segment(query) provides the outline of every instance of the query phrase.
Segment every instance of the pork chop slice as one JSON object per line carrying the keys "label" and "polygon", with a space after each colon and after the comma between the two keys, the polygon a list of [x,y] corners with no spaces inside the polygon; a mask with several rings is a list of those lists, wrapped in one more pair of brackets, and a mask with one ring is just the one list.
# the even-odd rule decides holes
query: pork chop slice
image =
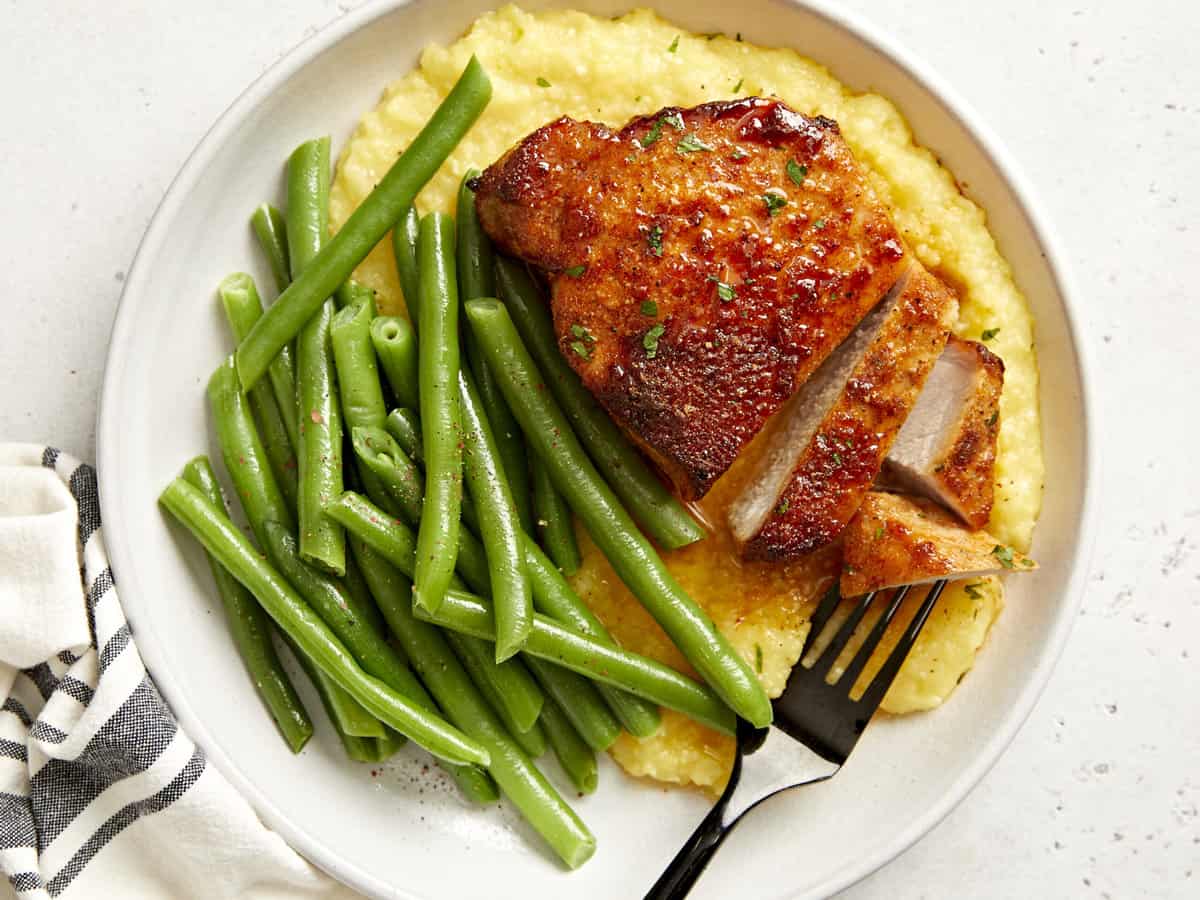
{"label": "pork chop slice", "polygon": [[957,299],[947,287],[917,264],[891,296],[871,312],[794,396],[775,421],[746,488],[729,507],[729,522],[744,557],[757,560],[791,559],[832,542],[846,527],[872,483],[944,346],[957,310]]}
{"label": "pork chop slice", "polygon": [[985,528],[993,505],[997,438],[999,430],[999,404],[1004,378],[1004,363],[981,343],[952,337],[937,362],[889,454],[880,479],[881,486],[930,497],[952,510],[973,528]]}
{"label": "pork chop slice", "polygon": [[966,527],[951,513],[930,499],[873,491],[869,492],[845,531],[843,539],[843,571],[840,584],[842,596],[849,597],[900,585],[925,583],[944,578],[956,579],[1035,570],[1036,563],[1016,550],[1003,545],[985,531]]}
{"label": "pork chop slice", "polygon": [[543,268],[550,283],[553,317],[561,350],[602,405],[659,466],[686,500],[703,496],[768,420],[887,292],[910,263],[900,235],[832,119],[800,115],[777,100],[754,98],[669,109],[633,120],[619,130],[561,117],[529,135],[485,171],[476,184],[476,203],[482,225],[501,250]]}

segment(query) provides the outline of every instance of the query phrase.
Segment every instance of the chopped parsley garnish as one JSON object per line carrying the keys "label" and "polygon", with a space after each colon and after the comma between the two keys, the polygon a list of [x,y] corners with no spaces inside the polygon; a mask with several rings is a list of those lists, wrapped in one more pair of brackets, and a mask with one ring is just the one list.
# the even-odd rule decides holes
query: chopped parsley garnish
{"label": "chopped parsley garnish", "polygon": [[642,343],[645,350],[647,358],[655,358],[657,354],[659,346],[659,340],[665,332],[665,326],[660,323],[650,328],[644,335]]}
{"label": "chopped parsley garnish", "polygon": [[551,83],[543,77],[539,76],[536,80],[537,85],[543,88],[547,88],[551,87]]}
{"label": "chopped parsley garnish", "polygon": [[996,337],[1001,328],[997,327],[984,330],[981,334],[981,340],[985,342],[991,341]]}
{"label": "chopped parsley garnish", "polygon": [[737,94],[741,89],[744,83],[744,77],[739,79],[737,83],[734,87],[732,91],[733,94]]}
{"label": "chopped parsley garnish", "polygon": [[745,159],[751,154],[742,147],[736,147],[730,157],[734,161]]}
{"label": "chopped parsley garnish", "polygon": [[638,141],[643,148],[647,148],[656,142],[661,136],[664,123],[669,124],[677,130],[683,131],[685,127],[680,113],[678,111],[660,116],[649,131]]}
{"label": "chopped parsley garnish", "polygon": [[991,552],[1005,569],[1012,569],[1014,566],[1012,549],[1002,545],[995,545]]}
{"label": "chopped parsley garnish", "polygon": [[590,359],[592,348],[595,342],[595,337],[589,332],[587,328],[578,324],[571,324],[570,329],[573,336],[578,339],[570,344],[571,349],[584,359]]}
{"label": "chopped parsley garnish", "polygon": [[680,39],[680,35],[676,35],[674,39],[668,49],[668,52],[673,53],[677,51]]}
{"label": "chopped parsley garnish", "polygon": [[1022,565],[1028,568],[1034,567],[1035,563],[1032,559],[1026,558],[1022,560]]}
{"label": "chopped parsley garnish", "polygon": [[839,453],[838,454],[835,450],[832,455],[832,460],[835,466],[841,467],[842,463],[842,459]]}
{"label": "chopped parsley garnish", "polygon": [[756,672],[761,673],[763,669],[763,654],[761,645],[755,643],[755,662]]}
{"label": "chopped parsley garnish", "polygon": [[882,539],[885,533],[885,529],[882,525],[878,525],[876,529],[874,535],[874,539],[877,540]]}
{"label": "chopped parsley garnish", "polygon": [[717,294],[720,300],[724,302],[730,302],[736,298],[736,286],[722,281],[714,276],[708,276],[708,281],[716,283]]}
{"label": "chopped parsley garnish", "polygon": [[982,599],[982,595],[979,589],[984,586],[984,582],[978,582],[965,585],[964,590],[968,597],[973,600],[978,600]]}
{"label": "chopped parsley garnish", "polygon": [[708,152],[713,150],[713,147],[705,143],[696,134],[688,134],[677,143],[676,150],[680,155],[695,152]]}
{"label": "chopped parsley garnish", "polygon": [[827,222],[822,218],[816,220],[813,224],[813,228],[817,230],[823,230]]}
{"label": "chopped parsley garnish", "polygon": [[763,195],[763,200],[766,206],[769,216],[774,217],[787,203],[786,197],[780,192],[772,191]]}
{"label": "chopped parsley garnish", "polygon": [[658,307],[656,302],[652,300],[646,300],[641,303],[640,310],[642,315],[653,318],[658,316]]}
{"label": "chopped parsley garnish", "polygon": [[647,243],[651,251],[655,256],[660,257],[663,255],[663,247],[662,242],[663,230],[660,225],[655,225],[649,231],[647,235]]}
{"label": "chopped parsley garnish", "polygon": [[804,180],[807,175],[807,167],[799,164],[793,159],[789,159],[786,165],[787,174],[791,181],[798,186],[802,186]]}
{"label": "chopped parsley garnish", "polygon": [[990,427],[994,426],[998,420],[999,412],[998,410],[992,412],[992,415],[988,419],[986,423],[987,426]]}
{"label": "chopped parsley garnish", "polygon": [[572,266],[564,270],[564,274],[573,278],[577,278],[583,275],[587,269],[587,265],[583,264]]}
{"label": "chopped parsley garnish", "polygon": [[782,515],[786,514],[790,506],[790,501],[784,498],[777,506],[775,510],[776,515]]}

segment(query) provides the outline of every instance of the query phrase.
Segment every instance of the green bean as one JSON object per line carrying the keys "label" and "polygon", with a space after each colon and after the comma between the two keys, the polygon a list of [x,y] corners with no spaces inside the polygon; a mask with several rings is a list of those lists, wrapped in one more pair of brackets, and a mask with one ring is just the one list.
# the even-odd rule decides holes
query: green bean
{"label": "green bean", "polygon": [[[342,491],[342,423],[329,330],[335,310],[333,300],[327,299],[301,328],[297,337],[297,402],[300,428],[298,513],[301,557],[329,572],[343,575],[345,567],[344,535],[339,525],[324,515],[324,507]],[[288,192],[287,227],[292,275],[297,280],[319,254],[328,228],[328,201],[330,170],[328,137],[303,142],[289,158],[287,180]],[[253,339],[254,328],[240,346]]]}
{"label": "green bean", "polygon": [[218,508],[190,484],[177,477],[160,495],[159,502],[196,537],[208,552],[252,593],[278,626],[295,641],[303,653],[353,696],[367,711],[440,758],[454,763],[488,765],[491,759],[487,750],[477,741],[417,705],[380,680],[363,671],[346,648],[323,621],[260,555],[249,541]]}
{"label": "green bean", "polygon": [[416,250],[419,230],[419,216],[414,206],[409,205],[404,211],[392,230],[392,243],[394,256],[403,298],[410,322],[417,328],[419,279]]}
{"label": "green bean", "polygon": [[501,719],[512,738],[531,759],[539,758],[546,750],[545,736],[536,719],[528,729],[522,731],[511,718],[503,696],[489,676],[488,663],[495,668],[493,653],[488,642],[447,629],[443,631],[443,635],[468,673],[481,694]]}
{"label": "green bean", "polygon": [[241,391],[232,355],[214,371],[208,384],[208,393],[216,432],[224,463],[257,541],[265,547],[266,537],[262,525],[268,520],[280,522],[290,527],[294,522],[291,510],[276,482],[251,415],[247,398]]}
{"label": "green bean", "polygon": [[595,754],[574,728],[560,707],[551,698],[544,706],[540,720],[548,742],[561,767],[580,794],[592,794],[598,785],[598,769]]}
{"label": "green bean", "polygon": [[376,318],[371,327],[370,337],[392,392],[402,405],[415,408],[419,407],[418,347],[414,327],[407,321],[399,317],[387,316]]}
{"label": "green bean", "polygon": [[280,296],[238,351],[238,371],[244,387],[249,387],[260,377],[283,346],[293,338],[324,302],[399,220],[422,187],[431,178],[486,106],[491,94],[491,84],[476,58],[471,58],[458,81],[421,132],[305,270]]}
{"label": "green bean", "polygon": [[[346,574],[340,580],[340,584],[352,597],[354,614],[363,620],[368,627],[379,633],[385,633],[385,624],[373,598],[373,594],[360,568],[356,565],[352,556],[347,555]],[[396,651],[400,656],[406,666],[408,664],[403,655]]]}
{"label": "green bean", "polygon": [[[463,332],[464,356],[474,376],[475,385],[486,414],[522,528],[532,534],[534,519],[530,503],[530,490],[527,453],[522,435],[490,371],[474,344],[474,338],[469,329]],[[495,296],[495,257],[491,241],[479,223],[475,203],[475,195],[469,183],[481,173],[473,169],[467,172],[460,185],[457,204],[457,248],[460,301]]]}
{"label": "green bean", "polygon": [[394,438],[410,460],[419,466],[423,466],[424,457],[421,442],[421,425],[418,417],[411,409],[399,408],[391,411],[387,416],[386,428],[389,433]]}
{"label": "green bean", "polygon": [[[532,583],[535,607],[540,613],[574,631],[600,642],[613,649],[619,649],[604,626],[591,610],[579,597],[561,573],[531,539],[527,539],[525,546],[526,567]],[[660,727],[661,719],[657,707],[652,703],[607,684],[599,684],[598,688],[610,708],[628,731],[636,737],[643,738],[655,734]]]}
{"label": "green bean", "polygon": [[647,466],[639,454],[582,384],[560,352],[548,309],[528,273],[512,260],[500,259],[496,268],[501,296],[529,350],[533,354],[551,392],[587,450],[616,493],[655,542],[668,549],[675,549],[705,538],[704,530]]}
{"label": "green bean", "polygon": [[369,473],[389,496],[393,506],[406,521],[414,523],[420,519],[424,489],[424,480],[420,471],[388,433],[379,428],[355,427],[352,432],[352,445],[364,473]]}
{"label": "green bean", "polygon": [[545,466],[535,459],[530,462],[533,475],[533,506],[541,545],[557,567],[567,576],[577,573],[582,561],[575,534],[573,518],[569,507],[555,487]]}
{"label": "green bean", "polygon": [[458,381],[459,364],[457,287],[455,273],[453,220],[435,211],[421,219],[418,246],[418,259],[420,274],[419,319],[422,336],[419,353],[422,437],[426,458],[426,489],[418,532],[414,600],[428,609],[436,609],[453,573],[458,552],[462,487],[462,431]]}
{"label": "green bean", "polygon": [[772,719],[771,702],[748,664],[679,585],[589,459],[555,400],[536,388],[544,382],[517,333],[505,307],[495,300],[476,300],[466,304],[469,320],[514,412],[539,457],[547,467],[556,486],[582,520],[620,578],[659,623],[695,669],[738,714],[757,727],[765,727]]}
{"label": "green bean", "polygon": [[349,694],[312,662],[294,642],[285,637],[285,641],[313,684],[334,727],[340,736],[356,738],[384,738],[386,733],[384,726],[375,717],[371,715]]}
{"label": "green bean", "polygon": [[458,373],[467,482],[478,522],[478,532],[484,547],[497,623],[496,662],[502,662],[519,651],[531,627],[533,610],[530,585],[525,570],[522,544],[525,533],[521,527],[493,434],[484,412],[473,379],[466,369]]}
{"label": "green bean", "polygon": [[[262,248],[269,261],[278,291],[283,291],[290,282],[290,264],[285,219],[278,209],[264,202],[252,215],[252,224]],[[267,373],[294,455],[299,449],[298,414],[296,410],[294,343],[289,340],[269,364]],[[235,335],[239,344],[261,316],[261,300],[259,315],[247,323],[245,332]]]}
{"label": "green bean", "polygon": [[[357,535],[411,579],[415,570],[416,538],[410,529],[399,520],[392,517],[363,497],[353,492],[346,492],[326,511],[352,533]],[[487,565],[482,547],[470,532],[461,533],[462,543],[457,562],[459,574],[475,592],[486,594],[489,588]],[[464,581],[455,574],[450,581],[452,586],[461,587]]]}
{"label": "green bean", "polygon": [[[326,136],[301,143],[292,153],[287,164],[287,188],[286,231],[289,250],[290,271],[293,282],[301,278],[304,272],[317,257],[326,242],[328,229],[328,204],[331,171],[330,154],[330,138]],[[346,278],[343,278],[320,299],[328,299]],[[321,304],[315,303],[307,318],[311,318]]]}
{"label": "green bean", "polygon": [[[538,657],[597,681],[611,685],[682,713],[719,731],[732,734],[735,726],[735,717],[732,711],[711,689],[654,660],[616,648],[573,631],[540,614],[535,614],[533,629],[523,652],[527,656]],[[419,608],[415,611],[425,621],[488,640],[494,636],[494,623],[491,608],[484,599],[450,589],[442,606],[435,614]]]}
{"label": "green bean", "polygon": [[330,342],[330,326],[334,307],[331,300],[322,307],[301,332],[297,342],[298,376],[298,397],[300,412],[299,495],[300,547],[304,560],[335,574],[343,574],[345,570],[344,534],[340,526],[326,515],[326,507],[343,490],[343,438],[341,414]]}
{"label": "green bean", "polygon": [[[248,591],[210,555],[209,563],[234,641],[258,694],[292,752],[297,753],[305,746],[313,732],[312,723],[272,644],[270,620]],[[224,501],[215,475],[206,457],[200,456],[190,461],[184,468],[182,477],[205,495],[214,506],[224,510]]]}
{"label": "green bean", "polygon": [[[382,432],[386,422],[386,408],[370,334],[374,307],[373,300],[361,298],[352,305],[345,306],[334,316],[330,333],[340,395],[342,415],[346,428],[353,432],[360,428],[373,428]],[[357,468],[365,492],[379,505],[390,512],[396,512],[395,503],[377,477],[367,468],[360,464]]]}
{"label": "green bean", "polygon": [[[295,450],[288,426],[288,417],[282,413],[270,385],[259,383],[247,392],[251,407],[259,425],[259,433],[276,481],[290,507],[294,509],[297,502],[298,489]],[[218,293],[235,340],[239,343],[262,315],[262,304],[253,280],[250,276],[243,273],[234,273],[222,280],[218,287]],[[299,425],[293,420],[290,427],[295,430]]]}
{"label": "green bean", "polygon": [[254,212],[251,218],[251,225],[262,250],[267,259],[276,283],[276,290],[282,293],[291,281],[285,220],[279,210],[267,203],[262,203]]}
{"label": "green bean", "polygon": [[[394,603],[408,603],[411,592],[411,583],[400,575],[382,556],[360,539],[351,538],[352,556],[361,568],[380,609],[388,623],[388,628],[392,629],[392,616],[388,613]],[[466,797],[475,803],[483,805],[489,804],[498,800],[498,792],[495,784],[486,772],[474,766],[448,766],[447,770]]]}
{"label": "green bean", "polygon": [[405,601],[408,595],[404,590],[391,590],[378,598],[395,635],[408,653],[418,673],[452,721],[486,747],[490,756],[489,772],[504,793],[568,866],[574,868],[586,861],[594,851],[595,840],[584,825],[508,734],[502,722],[476,689],[439,630],[414,617],[416,605]]}
{"label": "green bean", "polygon": [[531,654],[526,657],[528,666],[551,699],[560,706],[578,733],[593,750],[600,752],[607,750],[622,732],[620,724],[604,702],[596,687],[586,678],[569,670],[561,668]]}
{"label": "green bean", "polygon": [[496,711],[514,733],[528,731],[536,722],[544,701],[544,693],[520,660],[511,659],[499,664],[494,659],[494,652],[489,642],[467,635],[457,635],[452,643],[460,660],[472,675],[478,674],[480,679],[487,682],[491,689],[500,700],[502,707]]}

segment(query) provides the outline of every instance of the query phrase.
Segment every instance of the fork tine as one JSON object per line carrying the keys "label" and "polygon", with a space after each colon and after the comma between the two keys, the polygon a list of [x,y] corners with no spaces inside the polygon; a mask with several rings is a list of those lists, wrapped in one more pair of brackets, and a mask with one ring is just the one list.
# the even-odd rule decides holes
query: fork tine
{"label": "fork tine", "polygon": [[810,628],[805,640],[799,659],[803,660],[825,627],[841,600],[839,585],[836,580],[826,593],[810,620]]}
{"label": "fork tine", "polygon": [[937,601],[948,583],[945,578],[934,583],[918,610],[909,624],[904,634],[859,701],[862,709],[860,715],[871,716],[879,705],[907,657]]}
{"label": "fork tine", "polygon": [[835,636],[823,651],[821,655],[814,663],[812,669],[814,674],[818,674],[822,679],[826,678],[861,621],[867,609],[875,597],[877,593],[873,591],[861,596],[852,612],[843,623]]}
{"label": "fork tine", "polygon": [[842,675],[840,681],[845,685],[848,692],[853,690],[854,685],[904,599],[911,589],[912,585],[904,585],[893,592],[891,600],[883,615],[877,620],[868,636]]}

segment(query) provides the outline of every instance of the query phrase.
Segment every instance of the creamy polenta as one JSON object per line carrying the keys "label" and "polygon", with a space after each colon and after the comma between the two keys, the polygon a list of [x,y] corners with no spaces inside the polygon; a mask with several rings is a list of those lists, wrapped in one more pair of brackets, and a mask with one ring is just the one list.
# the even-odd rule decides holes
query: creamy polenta
{"label": "creamy polenta", "polygon": [[[919,260],[960,291],[959,336],[978,340],[987,331],[988,346],[1006,362],[996,474],[996,498],[989,529],[1000,541],[1027,551],[1041,504],[1043,471],[1032,318],[990,233],[982,210],[961,194],[954,178],[929,151],[915,144],[907,123],[888,100],[878,95],[852,93],[822,66],[790,50],[761,48],[732,38],[691,35],[645,9],[611,20],[563,9],[533,14],[509,5],[479,18],[466,35],[448,47],[429,46],[418,68],[386,88],[381,104],[363,117],[341,157],[331,196],[331,225],[336,229],[367,195],[447,93],[471,55],[476,53],[492,79],[495,94],[483,116],[417,199],[419,209],[453,211],[458,183],[468,168],[483,168],[530,131],[561,115],[619,125],[665,106],[752,95],[775,95],[800,112],[834,118]],[[780,693],[799,654],[816,600],[832,582],[839,564],[834,550],[786,565],[747,563],[737,560],[723,510],[737,490],[744,468],[735,464],[696,509],[713,530],[707,541],[663,555],[678,580],[754,666],[771,696]],[[969,669],[1003,605],[1003,588],[998,579],[977,579],[949,587],[883,705],[892,714],[929,709],[942,703]],[[713,789],[724,783],[732,758],[732,740],[667,710],[660,733],[642,741],[623,735],[611,752],[630,773]],[[623,646],[687,670],[685,661],[580,529],[585,562],[573,583]],[[382,310],[401,315],[404,307],[392,258],[384,241],[360,266],[355,276],[376,290]],[[868,679],[897,637],[887,635],[863,678]]]}

